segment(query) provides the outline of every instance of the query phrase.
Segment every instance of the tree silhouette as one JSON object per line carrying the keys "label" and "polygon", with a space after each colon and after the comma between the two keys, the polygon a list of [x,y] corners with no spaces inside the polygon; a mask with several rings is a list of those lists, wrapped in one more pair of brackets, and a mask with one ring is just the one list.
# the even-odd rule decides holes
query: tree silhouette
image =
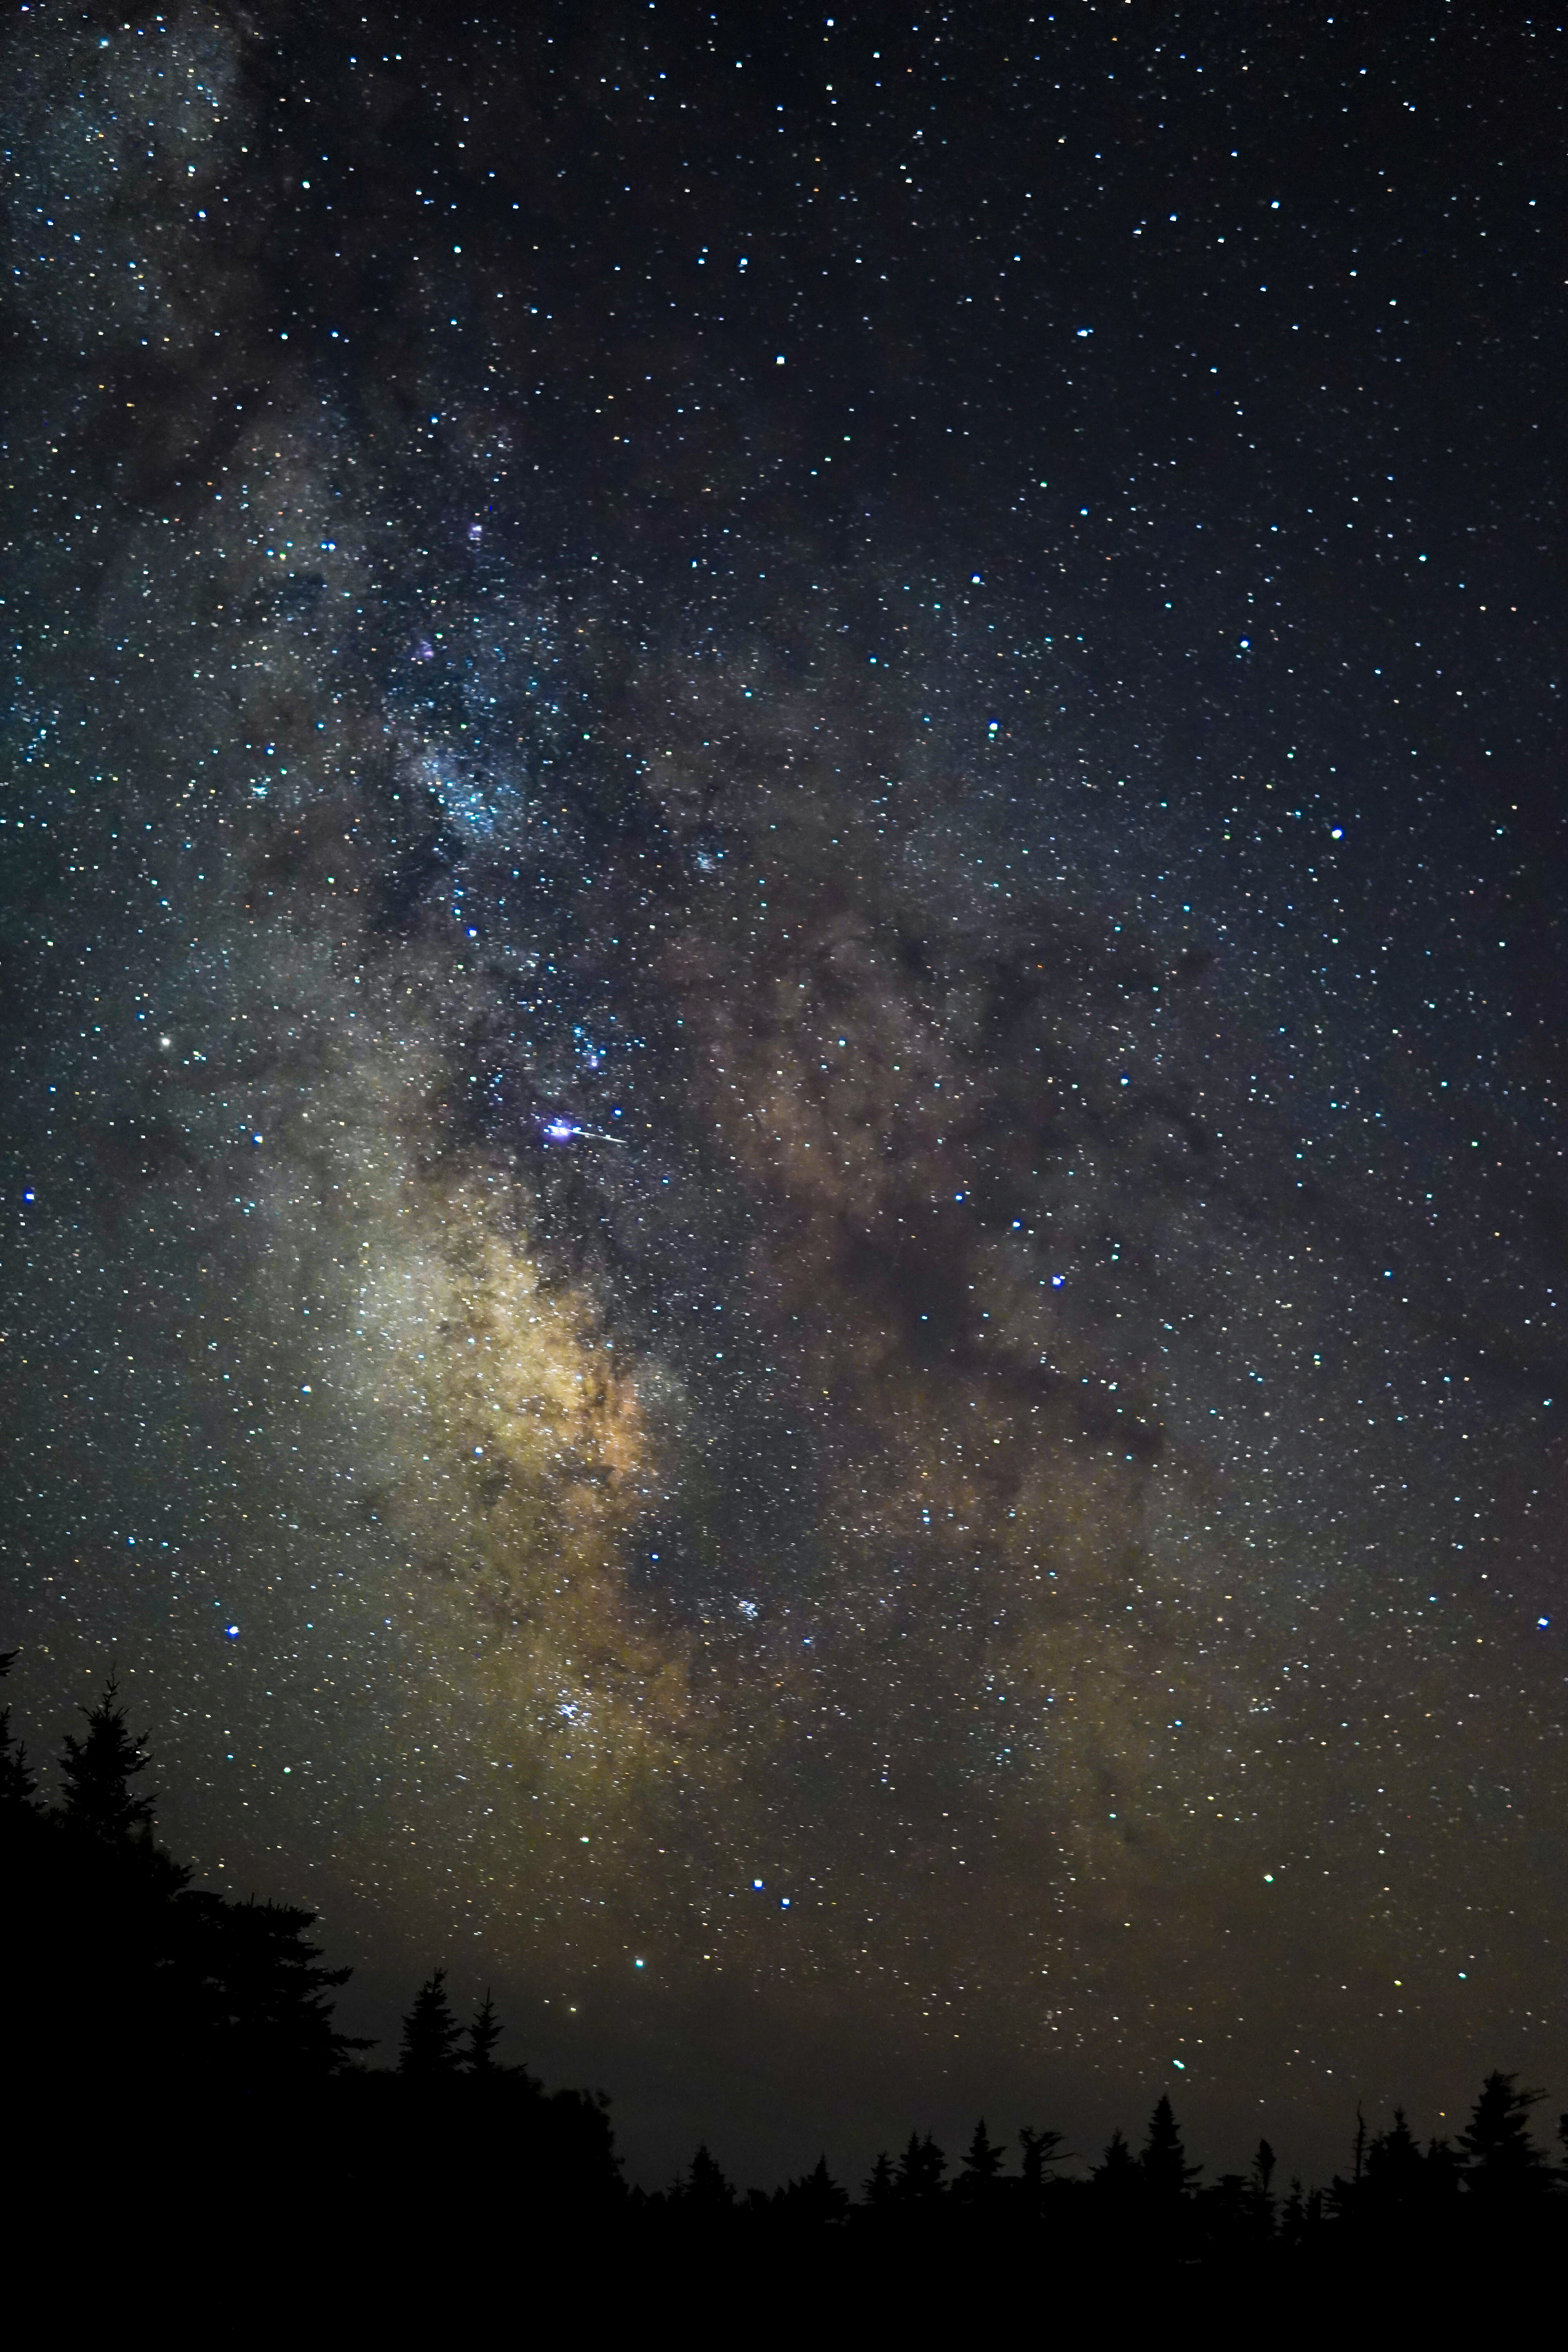
{"label": "tree silhouette", "polygon": [[490,1992],[488,1988],[467,2031],[467,2046],[461,2061],[468,2073],[476,2077],[491,2078],[502,2071],[494,2054],[504,2030],[495,2012]]}
{"label": "tree silhouette", "polygon": [[403,2021],[398,2072],[413,2082],[427,2084],[447,2079],[458,2073],[459,2030],[445,1990],[446,1969],[437,1967],[418,1990],[413,2006]]}
{"label": "tree silhouette", "polygon": [[1247,2195],[1247,2206],[1255,2234],[1266,2237],[1272,2236],[1275,2223],[1275,2203],[1271,2191],[1271,2184],[1278,2162],[1276,2152],[1266,2137],[1260,2137],[1252,2163]]}
{"label": "tree silhouette", "polygon": [[1370,2203],[1386,2212],[1412,2210],[1420,2200],[1425,2184],[1425,2161],[1410,2130],[1403,2107],[1394,2108],[1393,2125],[1373,2137],[1365,2147],[1363,2185]]}
{"label": "tree silhouette", "polygon": [[1529,2135],[1529,2113],[1544,2094],[1517,2089],[1517,2074],[1494,2072],[1487,2075],[1468,2126],[1458,2137],[1458,2148],[1464,2159],[1466,2186],[1471,2193],[1494,2200],[1536,2194],[1547,2185],[1548,2177],[1544,2157]]}
{"label": "tree silhouette", "polygon": [[944,2154],[928,2133],[923,2139],[913,2131],[899,2160],[894,2189],[900,2204],[924,2205],[941,2195],[947,2167]]}
{"label": "tree silhouette", "polygon": [[186,2030],[199,2040],[208,2068],[226,2079],[294,2089],[307,2082],[321,2082],[341,2070],[351,2053],[373,2046],[368,2041],[342,2035],[333,2025],[331,1994],[347,1981],[352,1969],[320,1968],[321,1948],[304,1940],[316,1915],[305,1909],[267,1902],[234,1903],[205,1889],[184,1895],[177,1907],[175,1966],[183,1983]]}
{"label": "tree silhouette", "polygon": [[879,2151],[875,2159],[871,2170],[862,2187],[862,2204],[867,2211],[875,2214],[885,2213],[894,2201],[897,2193],[892,2164],[887,2151]]}
{"label": "tree silhouette", "polygon": [[[472,2196],[486,2227],[518,2210],[563,2231],[622,2212],[644,2230],[707,2221],[740,2233],[842,2228],[850,2201],[823,2158],[775,2191],[752,2190],[743,2205],[704,2144],[667,2198],[627,2197],[602,2094],[543,2088],[497,2054],[502,2029],[489,1990],[460,2029],[437,1967],[405,2017],[395,2073],[351,2063],[369,2044],[337,2032],[332,2000],[350,1970],[324,1967],[309,1910],[192,1887],[190,1871],[155,1843],[146,1738],[132,1735],[112,1678],[61,1757],[59,1806],[44,1808],[0,1709],[0,1823],[9,1823],[1,1883],[12,1929],[11,2025],[0,2059],[7,2107],[35,2135],[102,2095],[107,2073],[166,2170],[187,2149],[226,2146],[226,2197],[248,2195],[297,2164],[303,2134],[337,2131],[369,2212],[416,2180],[434,2118],[461,2120]],[[995,2224],[1038,2232],[1047,2201],[1054,2220],[1080,2218],[1101,2255],[1289,2277],[1360,2275],[1459,2248],[1493,2265],[1536,2244],[1549,2257],[1568,2165],[1551,2160],[1530,2135],[1531,2113],[1542,2095],[1496,2071],[1487,2075],[1458,2146],[1434,2137],[1422,2151],[1401,2107],[1375,2132],[1357,2106],[1352,2179],[1333,2180],[1330,2210],[1297,2179],[1277,2210],[1275,2150],[1260,2139],[1247,2171],[1226,2172],[1199,2194],[1168,2096],[1157,2101],[1139,2155],[1118,2128],[1087,2182],[1064,2182],[1045,2200],[1046,2173],[1061,2159],[1061,2133],[1021,2126],[1019,2177],[1004,2178],[1005,2149],[978,2120],[950,2195],[945,2156],[930,2133],[913,2132],[897,2162],[878,2155],[842,2249],[896,2246],[901,2238],[977,2247]],[[67,2021],[68,2032],[30,2030],[43,2017]],[[1568,2114],[1557,2132],[1568,2158]]]}
{"label": "tree silhouette", "polygon": [[1152,2112],[1146,2142],[1137,2160],[1144,2186],[1156,2200],[1170,2202],[1184,2197],[1196,2181],[1200,2168],[1187,2166],[1183,2144],[1168,2095],[1163,2094]]}
{"label": "tree silhouette", "polygon": [[1280,2241],[1288,2249],[1300,2249],[1306,2233],[1306,2209],[1300,2177],[1293,2177],[1280,2215]]}
{"label": "tree silhouette", "polygon": [[968,2147],[963,2156],[960,2176],[954,2186],[954,2192],[963,2200],[973,2203],[985,2200],[994,2189],[1004,2161],[1005,2148],[990,2140],[984,2116],[977,2122]]}
{"label": "tree silhouette", "polygon": [[704,2143],[696,2149],[687,2176],[675,2190],[676,2201],[696,2219],[715,2219],[729,2213],[734,2206],[736,2191]]}
{"label": "tree silhouette", "polygon": [[824,2154],[809,2173],[787,2184],[779,2200],[781,2209],[793,2219],[809,2226],[836,2225],[844,2220],[850,2203],[847,2190],[830,2175]]}
{"label": "tree silhouette", "polygon": [[1122,2128],[1118,2125],[1104,2150],[1100,2163],[1093,2168],[1091,2178],[1095,2185],[1105,2192],[1115,2195],[1124,2195],[1131,2192],[1138,2178],[1137,2164]]}
{"label": "tree silhouette", "polygon": [[154,1810],[153,1793],[133,1791],[131,1783],[148,1765],[147,1735],[134,1736],[128,1731],[124,1708],[118,1703],[118,1682],[111,1674],[99,1704],[84,1712],[89,1728],[83,1739],[66,1734],[60,1766],[63,1818],[68,1826],[107,1843],[122,1843],[138,1834],[150,1839]]}
{"label": "tree silhouette", "polygon": [[1018,2136],[1022,2151],[1021,2176],[1026,2200],[1032,2207],[1042,2194],[1047,2168],[1064,2159],[1058,2153],[1064,2135],[1053,2130],[1037,2130],[1026,2125],[1020,2128]]}

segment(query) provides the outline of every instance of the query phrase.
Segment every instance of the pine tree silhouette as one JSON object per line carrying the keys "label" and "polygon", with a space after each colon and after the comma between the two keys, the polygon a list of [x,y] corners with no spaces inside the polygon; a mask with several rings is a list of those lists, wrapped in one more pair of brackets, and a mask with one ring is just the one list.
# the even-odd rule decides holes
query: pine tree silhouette
{"label": "pine tree silhouette", "polygon": [[1100,2163],[1093,2168],[1091,2178],[1095,2185],[1106,2192],[1115,2195],[1130,2194],[1138,2179],[1137,2164],[1124,2133],[1118,2125],[1104,2150]]}
{"label": "pine tree silhouette", "polygon": [[1545,2188],[1549,2178],[1544,2157],[1529,2135],[1529,2113],[1544,2094],[1517,2089],[1517,2075],[1495,2071],[1487,2076],[1468,2127],[1458,2135],[1458,2148],[1464,2159],[1466,2187],[1471,2193],[1494,2201],[1532,2197]]}
{"label": "pine tree silhouette", "polygon": [[862,2187],[862,2205],[868,2213],[884,2214],[895,2200],[896,2188],[892,2164],[887,2151],[881,2151],[876,2157],[871,2170]]}
{"label": "pine tree silhouette", "polygon": [[849,2200],[846,2189],[830,2175],[824,2154],[809,2173],[787,2184],[778,2201],[782,2210],[805,2226],[833,2226],[842,2221],[848,2210]]}
{"label": "pine tree silhouette", "polygon": [[983,2116],[976,2124],[970,2144],[963,2157],[960,2175],[954,2185],[954,2193],[967,2203],[984,2201],[994,2189],[1004,2159],[1005,2147],[989,2140],[985,2123]]}
{"label": "pine tree silhouette", "polygon": [[503,2071],[494,2054],[504,2029],[495,2013],[491,1994],[488,1989],[468,2029],[468,2041],[462,2062],[467,2071],[475,2077],[492,2078]]}
{"label": "pine tree silhouette", "polygon": [[1037,2130],[1024,2125],[1018,2134],[1022,2152],[1021,2177],[1026,2201],[1033,2208],[1044,2189],[1047,2168],[1065,2159],[1059,2152],[1064,2134],[1052,2130]]}
{"label": "pine tree silhouette", "polygon": [[1281,2211],[1279,2231],[1281,2242],[1289,2249],[1298,2249],[1306,2234],[1306,2213],[1301,2182],[1299,2177],[1293,2177]]}
{"label": "pine tree silhouette", "polygon": [[349,1979],[350,1968],[321,1968],[321,1948],[304,1940],[316,1915],[303,1908],[268,1902],[232,1902],[205,1889],[184,1895],[175,1912],[182,1937],[174,1948],[193,2062],[227,2081],[280,2090],[324,2081],[341,2070],[352,2053],[373,2046],[370,2042],[337,2032],[330,1995]]}
{"label": "pine tree silhouette", "polygon": [[1246,2200],[1248,2216],[1255,2236],[1272,2237],[1275,2225],[1275,2202],[1271,2191],[1271,2184],[1278,2162],[1276,2153],[1267,2138],[1260,2139],[1253,2158]]}
{"label": "pine tree silhouette", "polygon": [[922,2205],[940,2196],[947,2168],[945,2156],[929,2133],[923,2139],[913,2132],[899,2160],[894,2190],[900,2204]]}
{"label": "pine tree silhouette", "polygon": [[735,2189],[703,2142],[695,2151],[688,2174],[676,2191],[677,2201],[695,2219],[716,2219],[730,2212],[735,2204]]}
{"label": "pine tree silhouette", "polygon": [[438,1967],[418,1990],[412,2008],[403,2021],[398,2072],[404,2076],[424,2085],[450,2078],[458,2072],[459,2030],[445,1990],[446,1969]]}
{"label": "pine tree silhouette", "polygon": [[1368,2202],[1386,2220],[1414,2211],[1422,2200],[1425,2185],[1425,2161],[1410,2131],[1404,2109],[1396,2106],[1392,2126],[1372,2137],[1365,2147],[1363,2185]]}
{"label": "pine tree silhouette", "polygon": [[1137,2160],[1143,2183],[1152,2195],[1162,2201],[1174,2201],[1185,2196],[1197,2179],[1200,2168],[1187,2166],[1183,2144],[1168,2095],[1162,2095],[1152,2113],[1145,2144]]}
{"label": "pine tree silhouette", "polygon": [[125,1710],[118,1702],[117,1679],[111,1675],[98,1706],[83,1711],[89,1727],[84,1738],[66,1735],[60,1766],[63,1820],[72,1828],[108,1843],[123,1843],[134,1836],[151,1837],[154,1808],[153,1793],[134,1791],[130,1784],[148,1765],[147,1735],[132,1736],[127,1728]]}

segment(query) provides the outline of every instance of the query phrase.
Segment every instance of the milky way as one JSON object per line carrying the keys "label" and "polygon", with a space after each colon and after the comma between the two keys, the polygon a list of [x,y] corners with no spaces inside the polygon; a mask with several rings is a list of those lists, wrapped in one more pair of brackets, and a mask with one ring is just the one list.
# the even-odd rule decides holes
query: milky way
{"label": "milky way", "polygon": [[[1431,2129],[1482,2063],[1562,2072],[1562,1444],[1559,905],[1542,773],[1552,685],[1522,272],[1542,270],[1530,143],[1498,94],[1527,62],[1259,21],[1249,54],[1203,10],[1177,39],[1123,9],[1016,22],[995,54],[956,21],[756,27],[639,11],[435,36],[414,17],[273,8],[30,14],[7,37],[13,311],[6,818],[8,1521],[19,1709],[44,1746],[113,1659],[163,1763],[164,1832],[216,1883],[314,1902],[374,2030],[430,1961],[496,1993],[537,2063],[607,2081],[638,2163],[672,2163],[699,2128],[759,2170],[984,2106],[1100,2130],[1175,2078],[1216,2161],[1256,2118],[1321,2163],[1355,2101],[1407,2096]],[[1279,168],[1280,110],[1330,126],[1354,101],[1342,152]],[[1477,74],[1483,152],[1446,179],[1435,160]],[[1483,404],[1455,305],[1515,353]]]}

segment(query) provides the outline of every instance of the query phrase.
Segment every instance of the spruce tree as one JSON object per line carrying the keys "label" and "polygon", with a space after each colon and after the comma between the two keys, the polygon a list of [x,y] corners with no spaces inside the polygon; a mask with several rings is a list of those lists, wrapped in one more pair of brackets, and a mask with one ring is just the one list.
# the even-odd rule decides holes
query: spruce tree
{"label": "spruce tree", "polygon": [[1517,2089],[1517,2075],[1495,2071],[1487,2076],[1468,2127],[1458,2135],[1458,2147],[1464,2158],[1466,2185],[1471,2193],[1493,2199],[1531,2196],[1545,2187],[1548,2178],[1544,2157],[1529,2136],[1529,2112],[1544,2094]]}
{"label": "spruce tree", "polygon": [[1247,2209],[1254,2226],[1260,2235],[1272,2236],[1275,2221],[1275,2201],[1271,2193],[1271,2184],[1278,2162],[1276,2153],[1267,2138],[1260,2138],[1253,2161],[1247,2193]]}
{"label": "spruce tree", "polygon": [[1298,2248],[1306,2233],[1306,2211],[1300,2177],[1292,2177],[1280,2218],[1280,2239],[1288,2248]]}
{"label": "spruce tree", "polygon": [[494,2054],[504,2029],[500,2021],[496,2017],[491,1994],[488,1989],[468,2029],[468,2043],[462,2062],[467,2071],[476,2077],[493,2078],[503,2071]]}
{"label": "spruce tree", "polygon": [[734,2204],[736,2191],[704,2143],[696,2149],[687,2177],[675,2192],[680,2204],[696,2218],[716,2218],[730,2211]]}
{"label": "spruce tree", "polygon": [[1393,2125],[1372,2138],[1365,2148],[1363,2185],[1368,2200],[1381,2209],[1408,2210],[1421,2196],[1424,2184],[1425,2161],[1410,2130],[1403,2107],[1394,2108]]}
{"label": "spruce tree", "polygon": [[946,2158],[929,2133],[922,2138],[913,2132],[899,2160],[895,2183],[896,2195],[901,2204],[924,2204],[941,2194],[946,2169]]}
{"label": "spruce tree", "polygon": [[118,1702],[117,1679],[111,1675],[98,1706],[85,1711],[88,1731],[82,1739],[66,1734],[60,1765],[63,1819],[72,1828],[109,1844],[123,1844],[137,1835],[150,1841],[154,1810],[153,1793],[134,1791],[131,1783],[149,1764],[147,1735],[132,1736],[127,1728],[125,1710]]}
{"label": "spruce tree", "polygon": [[1062,2159],[1058,2153],[1063,2137],[1059,2131],[1038,2130],[1025,2125],[1018,2134],[1022,2152],[1021,2173],[1026,2200],[1033,2205],[1043,2190],[1047,2168]]}
{"label": "spruce tree", "polygon": [[207,1890],[195,1890],[184,1895],[175,1909],[186,1930],[175,1950],[180,1971],[187,1981],[187,2024],[202,2040],[216,2069],[238,2082],[265,2089],[320,2082],[342,2070],[352,2053],[373,2046],[365,2040],[342,2035],[335,2028],[331,1997],[353,1973],[348,1967],[321,1968],[321,1948],[304,1940],[316,1917],[310,1910],[268,1901],[231,1902]]}
{"label": "spruce tree", "polygon": [[1118,2125],[1104,2150],[1100,2163],[1092,2169],[1091,2179],[1096,2186],[1109,2194],[1124,2194],[1130,2192],[1138,2177],[1136,2162],[1122,2128]]}
{"label": "spruce tree", "polygon": [[437,1967],[418,1990],[413,2007],[403,2021],[398,2072],[411,2081],[426,2085],[453,2076],[458,2068],[459,2029],[445,1990],[446,1969]]}
{"label": "spruce tree", "polygon": [[990,2141],[983,2116],[976,2124],[970,2145],[963,2157],[962,2170],[955,2187],[958,2193],[968,2201],[983,2198],[992,2191],[1002,2166],[1005,2151],[1002,2146]]}
{"label": "spruce tree", "polygon": [[862,2204],[867,2212],[885,2213],[895,2200],[896,2189],[893,2169],[889,2157],[885,2150],[879,2151],[874,2161],[871,2170],[862,2187]]}
{"label": "spruce tree", "polygon": [[846,2189],[830,2175],[824,2154],[811,2171],[799,2179],[789,2183],[779,2202],[793,2218],[810,2226],[836,2225],[845,2218],[849,2201]]}
{"label": "spruce tree", "polygon": [[1199,2168],[1187,2166],[1183,2144],[1168,2095],[1162,2095],[1151,2115],[1146,2142],[1138,2160],[1144,2185],[1158,2200],[1173,2201],[1184,2196],[1197,2179]]}

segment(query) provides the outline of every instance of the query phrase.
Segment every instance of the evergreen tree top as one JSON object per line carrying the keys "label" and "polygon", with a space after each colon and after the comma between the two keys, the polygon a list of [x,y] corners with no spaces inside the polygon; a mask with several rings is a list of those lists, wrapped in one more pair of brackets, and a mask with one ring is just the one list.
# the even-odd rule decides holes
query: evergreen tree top
{"label": "evergreen tree top", "polygon": [[1486,2078],[1467,2128],[1458,2135],[1458,2145],[1465,2161],[1468,2179],[1471,2189],[1481,2191],[1542,2182],[1545,2177],[1545,2159],[1528,2132],[1530,2110],[1545,2095],[1540,2091],[1519,2090],[1517,2074],[1493,2071]]}
{"label": "evergreen tree top", "polygon": [[1147,2138],[1138,2161],[1147,2185],[1158,2194],[1175,2197],[1184,2195],[1195,2182],[1200,2168],[1186,2165],[1184,2148],[1168,2095],[1162,2095],[1151,2115]]}
{"label": "evergreen tree top", "polygon": [[687,2178],[679,2186],[677,2192],[680,2200],[698,2211],[713,2212],[727,2210],[734,2203],[735,2190],[704,2142],[695,2151]]}
{"label": "evergreen tree top", "polygon": [[66,1734],[60,1765],[63,1817],[69,1825],[107,1843],[119,1843],[139,1835],[150,1838],[154,1812],[154,1792],[136,1792],[130,1784],[145,1769],[150,1759],[147,1734],[132,1735],[127,1727],[125,1708],[119,1703],[117,1678],[111,1675],[97,1705],[84,1711],[88,1727],[83,1738]]}
{"label": "evergreen tree top", "polygon": [[446,1969],[438,1966],[419,1988],[412,2008],[403,2021],[398,2071],[402,2075],[425,2084],[452,2076],[458,2069],[460,2031],[445,1990]]}
{"label": "evergreen tree top", "polygon": [[973,2183],[991,2183],[1001,2170],[1005,2152],[1003,2147],[990,2140],[984,2118],[981,2117],[978,2121],[963,2160],[963,2179]]}
{"label": "evergreen tree top", "polygon": [[496,2014],[490,1991],[488,1988],[468,2029],[468,2045],[462,2060],[469,2073],[475,2075],[492,2076],[501,2072],[495,2052],[505,2028]]}

